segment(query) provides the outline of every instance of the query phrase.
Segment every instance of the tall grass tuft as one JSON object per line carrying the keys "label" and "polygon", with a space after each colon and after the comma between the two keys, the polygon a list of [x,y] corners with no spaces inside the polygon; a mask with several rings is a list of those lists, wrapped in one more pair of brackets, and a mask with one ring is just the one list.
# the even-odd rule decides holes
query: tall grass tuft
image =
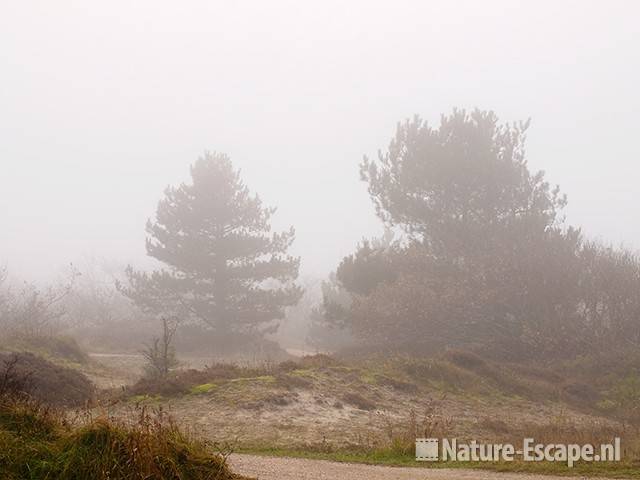
{"label": "tall grass tuft", "polygon": [[5,396],[0,398],[0,471],[6,480],[30,479],[87,480],[223,480],[243,478],[233,474],[227,467],[225,455],[214,453],[210,447],[187,436],[165,415],[141,409],[135,423],[118,422],[106,417],[84,419],[73,427],[62,413],[27,398]]}

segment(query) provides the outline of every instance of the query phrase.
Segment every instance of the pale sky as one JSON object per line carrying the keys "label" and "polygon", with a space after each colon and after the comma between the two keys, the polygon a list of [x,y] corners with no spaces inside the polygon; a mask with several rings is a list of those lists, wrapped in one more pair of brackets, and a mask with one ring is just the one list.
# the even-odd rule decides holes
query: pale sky
{"label": "pale sky", "polygon": [[453,107],[493,109],[504,121],[532,118],[527,151],[531,167],[542,170],[569,195],[568,221],[604,240],[640,249],[640,141],[640,2],[634,1],[340,1],[87,1],[0,1],[0,262],[24,276],[45,277],[65,264],[88,255],[137,264],[144,263],[144,226],[166,186],[187,180],[189,166],[205,150],[226,152],[240,169],[247,184],[269,205],[278,206],[274,227],[296,226],[297,236],[293,252],[302,256],[304,274],[326,275],[363,236],[379,235],[381,228],[357,170],[361,158],[387,146],[397,122],[416,113],[433,122]]}

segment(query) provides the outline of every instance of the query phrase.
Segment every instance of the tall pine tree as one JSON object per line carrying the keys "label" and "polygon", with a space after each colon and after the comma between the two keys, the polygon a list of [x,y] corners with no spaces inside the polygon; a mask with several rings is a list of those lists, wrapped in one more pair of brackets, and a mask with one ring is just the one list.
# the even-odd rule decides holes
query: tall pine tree
{"label": "tall pine tree", "polygon": [[196,318],[220,333],[260,331],[261,327],[273,327],[273,321],[284,317],[284,308],[298,303],[303,292],[294,282],[298,275],[299,259],[286,253],[296,236],[293,228],[281,233],[271,233],[270,218],[276,209],[264,207],[258,196],[251,194],[226,155],[205,153],[191,168],[192,182],[166,188],[165,196],[158,204],[155,221],[148,220],[146,249],[148,254],[167,266],[163,269],[148,273],[127,269],[129,285],[120,289],[147,311],[159,314]]}

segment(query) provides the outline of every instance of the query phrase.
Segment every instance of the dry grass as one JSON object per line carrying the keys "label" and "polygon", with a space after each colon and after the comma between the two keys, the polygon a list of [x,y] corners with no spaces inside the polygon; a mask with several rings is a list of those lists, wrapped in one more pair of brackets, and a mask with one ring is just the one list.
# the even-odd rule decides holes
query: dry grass
{"label": "dry grass", "polygon": [[144,409],[140,410],[135,422],[118,422],[104,416],[96,418],[86,417],[71,422],[61,413],[30,399],[5,396],[0,399],[0,468],[6,480],[31,479],[83,480],[227,480],[240,477],[233,475],[226,466],[224,455],[213,453],[210,446],[196,441],[183,433],[174,423],[160,412],[151,413]]}
{"label": "dry grass", "polygon": [[[465,351],[450,351],[428,358],[402,356],[337,359],[322,355],[293,361],[247,365],[217,364],[204,369],[179,373],[190,393],[169,399],[153,398],[148,403],[167,402],[182,422],[197,424],[198,428],[217,438],[238,439],[238,446],[260,450],[281,449],[377,462],[413,464],[415,437],[441,437],[520,444],[526,436],[544,443],[609,443],[614,436],[621,436],[626,469],[640,458],[639,435],[629,415],[624,417],[622,407],[632,412],[638,382],[614,375],[590,382],[598,373],[591,367],[581,370],[571,365],[555,369],[544,365],[504,364]],[[552,473],[563,473],[551,465]],[[606,473],[609,465],[599,467]],[[259,417],[251,411],[260,409]],[[606,412],[600,404],[610,406]]]}
{"label": "dry grass", "polygon": [[215,363],[200,370],[192,369],[172,371],[165,379],[143,377],[125,392],[130,395],[152,395],[175,396],[192,392],[198,385],[219,384],[238,379],[262,378],[270,376],[275,376],[278,385],[289,389],[309,387],[310,382],[301,377],[289,374],[298,369],[307,368],[311,365],[328,365],[336,362],[326,355],[318,355],[309,357],[303,357],[300,362],[286,361],[279,363],[262,362],[257,364],[247,365],[241,365],[233,363]]}
{"label": "dry grass", "polygon": [[[432,401],[421,413],[412,411],[402,419],[380,412],[376,415],[383,428],[361,433],[356,441],[348,445],[335,445],[325,442],[290,448],[267,448],[246,450],[257,453],[325,459],[330,460],[395,465],[410,465],[426,467],[475,468],[543,474],[572,475],[593,477],[604,476],[612,478],[640,478],[640,432],[637,428],[597,421],[584,424],[576,424],[567,416],[560,415],[554,418],[549,418],[543,423],[527,423],[512,425],[494,417],[483,417],[478,422],[478,426],[490,434],[490,442],[521,444],[524,438],[533,437],[537,443],[550,444],[597,444],[612,443],[615,437],[621,438],[622,452],[622,462],[579,462],[572,468],[561,462],[489,462],[483,463],[453,462],[424,464],[415,461],[415,439],[420,437],[433,438],[450,438],[455,419],[443,413],[445,409],[440,401]],[[469,441],[478,438],[457,436],[459,441]]]}

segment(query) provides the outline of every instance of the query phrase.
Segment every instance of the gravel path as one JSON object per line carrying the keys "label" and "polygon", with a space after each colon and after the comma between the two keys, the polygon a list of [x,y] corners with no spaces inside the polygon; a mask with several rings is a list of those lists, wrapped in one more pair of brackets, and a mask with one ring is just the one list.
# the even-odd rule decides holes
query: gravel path
{"label": "gravel path", "polygon": [[345,463],[318,460],[233,454],[229,460],[232,469],[237,473],[262,480],[434,480],[567,480],[567,477],[526,474],[502,473],[481,470],[445,469],[428,469],[405,467],[395,467]]}

